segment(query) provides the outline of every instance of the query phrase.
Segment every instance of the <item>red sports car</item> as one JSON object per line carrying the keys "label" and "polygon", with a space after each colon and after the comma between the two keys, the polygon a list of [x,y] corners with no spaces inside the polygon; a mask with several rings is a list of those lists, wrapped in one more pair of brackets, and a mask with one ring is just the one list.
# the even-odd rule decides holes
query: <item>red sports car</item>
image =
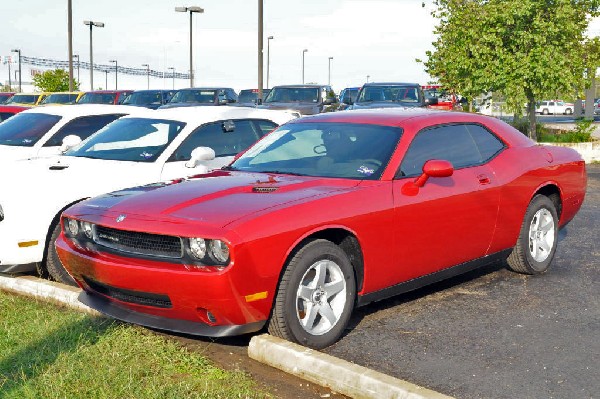
{"label": "red sports car", "polygon": [[388,109],[323,114],[291,121],[266,136],[224,169],[192,178],[122,190],[79,203],[63,213],[63,232],[56,244],[61,261],[83,290],[79,300],[118,319],[166,330],[209,336],[243,334],[267,327],[270,333],[313,348],[324,348],[340,338],[354,308],[429,284],[498,260],[508,259],[509,268],[521,273],[536,274],[546,272],[556,251],[558,230],[573,218],[585,200],[586,168],[580,156],[571,149],[538,145],[499,119],[474,114],[419,110]]}

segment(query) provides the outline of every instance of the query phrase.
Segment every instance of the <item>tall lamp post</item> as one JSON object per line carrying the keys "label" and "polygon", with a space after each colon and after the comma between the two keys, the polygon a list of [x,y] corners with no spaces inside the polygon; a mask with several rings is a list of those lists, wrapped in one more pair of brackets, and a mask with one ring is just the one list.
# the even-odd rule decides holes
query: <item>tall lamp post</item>
{"label": "tall lamp post", "polygon": [[99,27],[104,27],[105,25],[103,22],[85,21],[84,22],[85,25],[89,26],[90,30],[90,87],[92,91],[93,89],[93,74],[94,70],[93,57],[93,48],[92,31],[94,26]]}
{"label": "tall lamp post", "polygon": [[72,0],[68,0],[68,59],[68,63],[69,85],[69,91],[74,91],[73,66],[73,62],[72,39]]}
{"label": "tall lamp post", "polygon": [[333,57],[328,57],[328,85],[331,85],[331,60],[333,60]]}
{"label": "tall lamp post", "polygon": [[267,71],[266,86],[267,90],[269,87],[269,82],[270,64],[270,42],[273,38],[274,40],[274,36],[268,36],[267,41]]}
{"label": "tall lamp post", "polygon": [[366,78],[366,83],[370,83],[369,82],[370,75],[367,75]]}
{"label": "tall lamp post", "polygon": [[167,69],[171,70],[172,76],[172,88],[174,91],[175,81],[175,69],[174,67],[170,67]]}
{"label": "tall lamp post", "polygon": [[105,72],[105,90],[108,90],[108,75],[109,71],[107,70],[103,71]]}
{"label": "tall lamp post", "polygon": [[305,75],[304,71],[305,59],[305,54],[308,50],[309,49],[304,49],[302,53],[302,84],[306,83],[305,82]]}
{"label": "tall lamp post", "polygon": [[21,62],[21,50],[19,49],[14,49],[10,51],[18,53],[18,57],[19,75],[19,92],[22,92],[22,81]]}
{"label": "tall lamp post", "polygon": [[79,56],[78,54],[74,54],[72,57],[77,59],[77,79],[78,85],[80,80],[80,74],[79,76],[80,70],[80,63]]}
{"label": "tall lamp post", "polygon": [[142,66],[146,67],[147,71],[147,87],[149,90],[149,81],[150,73],[149,64],[142,64]]}
{"label": "tall lamp post", "polygon": [[118,90],[118,64],[117,60],[111,60],[108,62],[114,63],[115,65],[115,90]]}
{"label": "tall lamp post", "polygon": [[190,77],[190,87],[194,87],[193,59],[193,44],[192,46],[193,40],[192,19],[193,13],[204,13],[204,9],[196,6],[190,7],[175,7],[175,12],[188,12],[189,10],[190,16],[190,45],[189,49]]}

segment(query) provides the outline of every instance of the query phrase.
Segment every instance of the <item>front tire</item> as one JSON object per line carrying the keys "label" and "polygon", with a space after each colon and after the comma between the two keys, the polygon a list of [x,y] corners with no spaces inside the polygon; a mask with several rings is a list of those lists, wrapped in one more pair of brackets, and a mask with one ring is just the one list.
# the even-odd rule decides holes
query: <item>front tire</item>
{"label": "front tire", "polygon": [[58,223],[53,227],[53,231],[48,243],[46,250],[45,263],[47,273],[51,279],[64,284],[73,286],[77,286],[75,281],[68,273],[61,262],[56,251],[55,244],[61,230],[60,223]]}
{"label": "front tire", "polygon": [[553,202],[547,197],[543,195],[536,195],[530,203],[526,212],[517,242],[512,252],[507,259],[510,269],[517,272],[527,274],[541,274],[547,271],[552,261],[556,251],[558,238],[558,218],[556,208]]}
{"label": "front tire", "polygon": [[320,239],[308,243],[298,251],[288,263],[281,278],[268,328],[269,333],[287,340],[315,349],[322,349],[336,342],[342,334],[350,318],[354,305],[356,286],[353,268],[345,252],[338,246],[327,240]]}

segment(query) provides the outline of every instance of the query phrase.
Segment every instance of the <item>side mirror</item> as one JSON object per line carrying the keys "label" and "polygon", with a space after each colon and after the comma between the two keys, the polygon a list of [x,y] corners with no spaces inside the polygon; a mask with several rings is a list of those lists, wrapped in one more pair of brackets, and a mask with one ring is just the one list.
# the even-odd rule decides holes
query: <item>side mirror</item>
{"label": "side mirror", "polygon": [[437,105],[438,103],[438,99],[436,98],[425,98],[425,105],[429,106],[430,105]]}
{"label": "side mirror", "polygon": [[423,173],[418,178],[413,181],[409,181],[402,186],[402,193],[406,195],[413,196],[418,194],[420,188],[424,186],[427,180],[431,177],[449,177],[453,175],[454,169],[451,162],[444,160],[428,160],[423,167]]}
{"label": "side mirror", "polygon": [[60,150],[61,153],[65,153],[65,152],[79,144],[82,141],[80,137],[76,135],[69,135],[65,137],[64,136]]}
{"label": "side mirror", "polygon": [[219,99],[218,102],[219,105],[224,105],[228,104],[228,100],[226,99]]}
{"label": "side mirror", "polygon": [[[215,152],[212,148],[208,147],[198,147],[191,151],[191,156],[190,160],[185,163],[185,166],[189,168],[194,168],[198,166],[202,161],[209,161],[215,159]],[[208,168],[207,169],[208,172]]]}

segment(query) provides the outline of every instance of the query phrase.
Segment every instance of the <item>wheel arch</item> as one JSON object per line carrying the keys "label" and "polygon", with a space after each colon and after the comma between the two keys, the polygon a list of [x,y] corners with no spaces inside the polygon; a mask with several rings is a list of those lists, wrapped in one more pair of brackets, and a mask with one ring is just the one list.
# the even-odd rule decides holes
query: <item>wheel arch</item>
{"label": "wheel arch", "polygon": [[553,203],[557,212],[558,220],[560,220],[562,212],[562,204],[563,202],[561,190],[557,184],[550,182],[546,184],[537,188],[537,189],[533,194],[531,198],[532,199],[537,195],[543,195],[549,198]]}
{"label": "wheel arch", "polygon": [[55,226],[57,225],[64,210],[77,203],[88,198],[81,198],[70,203],[61,208],[54,216],[50,224],[49,224],[44,243],[44,250],[43,255],[42,262],[40,266],[40,271],[47,273],[46,267],[47,255],[47,250],[49,243],[51,237]]}

